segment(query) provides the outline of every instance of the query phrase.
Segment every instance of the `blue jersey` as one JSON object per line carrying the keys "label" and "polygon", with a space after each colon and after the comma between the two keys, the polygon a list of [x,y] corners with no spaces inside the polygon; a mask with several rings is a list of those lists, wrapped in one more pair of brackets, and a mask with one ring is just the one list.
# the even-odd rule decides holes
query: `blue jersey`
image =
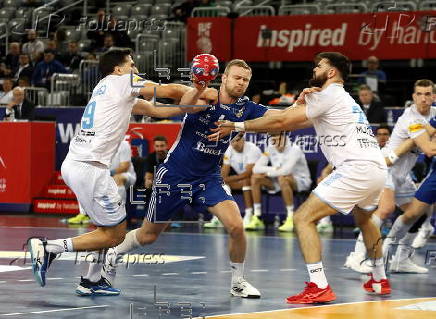
{"label": "blue jersey", "polygon": [[219,164],[223,156],[229,145],[230,140],[230,136],[218,141],[208,141],[207,136],[213,133],[209,130],[217,126],[213,123],[219,120],[228,120],[234,122],[240,122],[261,117],[268,110],[265,106],[249,101],[248,97],[244,96],[232,104],[217,104],[210,107],[203,111],[193,114],[187,114],[183,121],[182,126],[176,141],[169,152],[164,165],[171,170],[176,170],[178,175],[193,178],[220,174]]}

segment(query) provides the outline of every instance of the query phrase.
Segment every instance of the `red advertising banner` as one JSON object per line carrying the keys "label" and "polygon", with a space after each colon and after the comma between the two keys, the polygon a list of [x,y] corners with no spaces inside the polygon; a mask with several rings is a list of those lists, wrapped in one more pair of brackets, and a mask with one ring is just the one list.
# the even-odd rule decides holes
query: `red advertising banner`
{"label": "red advertising banner", "polygon": [[228,61],[231,57],[231,20],[228,18],[189,18],[187,26],[187,41],[188,45],[187,50],[187,55],[188,61],[198,54],[207,53],[215,55],[220,61]]}
{"label": "red advertising banner", "polygon": [[[249,61],[311,61],[316,53],[323,51],[340,51],[353,60],[361,60],[375,54],[379,59],[387,59],[436,58],[436,13],[432,11],[421,11],[417,12],[385,12],[362,14],[310,15],[247,17],[236,18],[232,29],[233,35],[233,55],[229,58],[239,58]],[[222,38],[218,40],[211,35],[211,47],[217,48],[232,38],[224,29],[220,34]],[[195,17],[189,21],[191,28],[200,25]],[[210,23],[217,24],[216,20],[202,18],[200,23],[205,24],[210,20]],[[188,42],[190,50],[194,50],[195,44]]]}
{"label": "red advertising banner", "polygon": [[55,123],[43,122],[0,122],[0,134],[3,138],[0,144],[0,204],[23,204],[30,205],[33,197],[39,196],[52,177],[54,172],[55,154]]}

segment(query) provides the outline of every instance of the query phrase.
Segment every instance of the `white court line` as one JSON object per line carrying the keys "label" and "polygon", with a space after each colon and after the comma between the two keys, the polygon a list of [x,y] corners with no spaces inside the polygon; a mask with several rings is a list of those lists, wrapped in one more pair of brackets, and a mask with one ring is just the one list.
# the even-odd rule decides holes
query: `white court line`
{"label": "white court line", "polygon": [[160,275],[165,276],[170,276],[179,275],[179,273],[163,273]]}
{"label": "white court line", "polygon": [[138,274],[134,275],[131,276],[135,277],[147,277],[150,275],[146,274]]}
{"label": "white court line", "polygon": [[0,316],[7,316],[20,315],[39,314],[56,312],[71,311],[77,310],[88,309],[101,308],[108,307],[108,305],[99,305],[97,306],[89,306],[83,307],[69,308],[50,310],[41,311],[37,311],[26,313],[14,313],[0,314]]}
{"label": "white court line", "polygon": [[47,280],[61,280],[65,278],[63,278],[47,278]]}
{"label": "white court line", "polygon": [[6,281],[0,281],[0,284],[6,283]]}
{"label": "white court line", "polygon": [[279,271],[286,272],[291,271],[295,271],[298,269],[280,269]]}
{"label": "white court line", "polygon": [[26,279],[22,280],[17,280],[20,282],[30,282],[35,280],[33,279]]}
{"label": "white court line", "polygon": [[[435,298],[433,297],[423,297],[421,298],[410,298],[406,299],[386,300],[382,300],[362,301],[356,302],[340,303],[316,306],[300,307],[281,309],[272,310],[255,312],[245,313],[237,313],[221,314],[217,315],[207,316],[207,318],[213,318],[223,316],[233,316],[238,315],[255,314],[259,314],[277,312],[291,311],[295,311],[303,309],[318,309],[326,307],[336,307],[344,305],[349,305],[365,303],[371,303],[387,301],[402,301],[428,299]],[[205,317],[196,317],[192,319],[202,319]]]}
{"label": "white court line", "polygon": [[206,274],[208,273],[206,272],[191,272],[191,274],[195,275]]}
{"label": "white court line", "polygon": [[253,269],[249,271],[253,272],[267,272],[270,270],[266,269]]}
{"label": "white court line", "polygon": [[219,271],[222,273],[231,273],[231,270],[222,270],[224,271]]}

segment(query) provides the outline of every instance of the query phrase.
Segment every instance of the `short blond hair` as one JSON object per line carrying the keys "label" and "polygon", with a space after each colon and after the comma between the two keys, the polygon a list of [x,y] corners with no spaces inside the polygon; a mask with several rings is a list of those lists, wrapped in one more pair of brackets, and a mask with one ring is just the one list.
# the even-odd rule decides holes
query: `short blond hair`
{"label": "short blond hair", "polygon": [[252,73],[252,69],[251,68],[244,60],[238,59],[234,59],[227,63],[225,70],[224,69],[224,74],[228,74],[230,69],[232,66],[236,66],[241,67],[250,71],[250,73]]}

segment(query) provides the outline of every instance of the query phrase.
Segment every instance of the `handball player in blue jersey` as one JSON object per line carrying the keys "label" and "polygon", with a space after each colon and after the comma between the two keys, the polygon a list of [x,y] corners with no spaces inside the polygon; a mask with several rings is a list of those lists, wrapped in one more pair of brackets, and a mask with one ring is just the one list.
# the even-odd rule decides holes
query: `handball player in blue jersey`
{"label": "handball player in blue jersey", "polygon": [[[141,228],[132,231],[127,234],[123,243],[108,251],[103,269],[102,276],[112,283],[115,277],[116,265],[119,255],[127,253],[139,247],[153,243],[170,222],[175,212],[188,204],[199,207],[207,207],[208,211],[219,218],[229,234],[229,253],[232,276],[230,294],[245,298],[260,298],[260,292],[243,278],[244,261],[246,252],[246,240],[240,211],[230,192],[223,187],[223,181],[220,174],[220,162],[229,145],[230,137],[218,141],[210,142],[207,137],[210,133],[210,129],[216,127],[215,122],[224,119],[237,122],[262,117],[276,112],[249,100],[244,94],[249,84],[252,74],[251,68],[242,60],[232,60],[227,65],[223,75],[219,93],[218,104],[207,107],[194,107],[191,113],[186,115],[177,139],[169,152],[166,160],[156,171],[152,195],[147,215]],[[193,88],[190,92],[186,93],[180,104],[196,101],[200,94],[198,88]]]}

